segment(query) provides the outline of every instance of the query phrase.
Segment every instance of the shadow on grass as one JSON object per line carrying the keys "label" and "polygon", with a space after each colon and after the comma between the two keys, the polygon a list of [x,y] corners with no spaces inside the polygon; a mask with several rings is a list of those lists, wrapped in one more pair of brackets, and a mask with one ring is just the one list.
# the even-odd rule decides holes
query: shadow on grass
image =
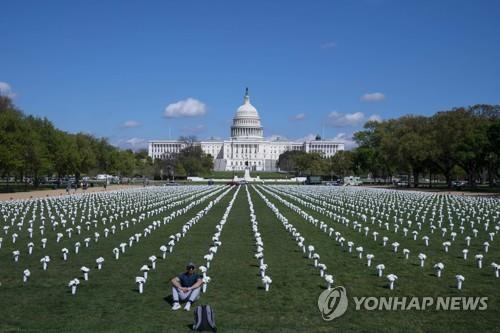
{"label": "shadow on grass", "polygon": [[163,298],[163,300],[171,306],[173,306],[174,301],[173,300],[173,296],[171,295],[169,295]]}

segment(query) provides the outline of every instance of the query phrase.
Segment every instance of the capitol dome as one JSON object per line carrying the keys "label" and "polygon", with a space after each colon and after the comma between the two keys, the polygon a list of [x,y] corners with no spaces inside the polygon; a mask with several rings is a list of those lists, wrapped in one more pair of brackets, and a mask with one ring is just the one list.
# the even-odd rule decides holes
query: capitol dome
{"label": "capitol dome", "polygon": [[244,104],[240,106],[237,110],[235,117],[237,118],[242,117],[259,118],[258,112],[257,111],[255,107],[250,103],[249,99],[248,90],[247,90],[245,95],[244,98]]}
{"label": "capitol dome", "polygon": [[237,110],[234,118],[233,119],[233,124],[231,127],[231,138],[247,138],[252,139],[263,138],[263,130],[257,110],[250,102],[250,100],[247,87],[244,99],[244,103]]}

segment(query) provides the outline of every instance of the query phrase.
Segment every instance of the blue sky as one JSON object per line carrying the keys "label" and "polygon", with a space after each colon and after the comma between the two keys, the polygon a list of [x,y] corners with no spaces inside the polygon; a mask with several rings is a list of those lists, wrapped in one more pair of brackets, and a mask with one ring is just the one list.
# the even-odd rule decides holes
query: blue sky
{"label": "blue sky", "polygon": [[[15,103],[27,113],[49,118],[58,128],[71,132],[82,131],[109,138],[111,143],[124,147],[142,147],[149,139],[165,139],[194,134],[200,138],[228,138],[231,118],[242,100],[245,87],[249,86],[252,104],[259,110],[266,136],[280,135],[294,140],[316,133],[347,140],[369,118],[384,119],[410,114],[430,115],[440,110],[480,103],[500,104],[500,1],[411,1],[393,0],[289,1],[50,1],[5,1],[1,5],[0,92],[14,96]],[[165,117],[165,110],[170,104],[170,117]]]}

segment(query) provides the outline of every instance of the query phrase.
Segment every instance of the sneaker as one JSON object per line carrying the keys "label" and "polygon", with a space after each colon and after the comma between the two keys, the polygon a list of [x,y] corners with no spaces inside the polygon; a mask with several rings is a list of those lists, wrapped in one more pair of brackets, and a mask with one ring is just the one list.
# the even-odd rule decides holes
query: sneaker
{"label": "sneaker", "polygon": [[177,302],[175,302],[172,307],[172,311],[173,309],[174,311],[180,309],[181,307],[181,305]]}
{"label": "sneaker", "polygon": [[191,306],[191,302],[188,301],[185,305],[184,308],[185,311],[189,311]]}

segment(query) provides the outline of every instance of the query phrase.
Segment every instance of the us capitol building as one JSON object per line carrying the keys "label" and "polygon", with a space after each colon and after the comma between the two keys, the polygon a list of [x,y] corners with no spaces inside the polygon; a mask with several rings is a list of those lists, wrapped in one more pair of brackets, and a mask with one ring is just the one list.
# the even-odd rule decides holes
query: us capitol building
{"label": "us capitol building", "polygon": [[[340,150],[344,150],[344,143],[336,141],[322,140],[318,137],[314,140],[301,142],[295,141],[284,141],[278,140],[274,141],[264,140],[263,129],[259,115],[255,107],[251,104],[247,87],[243,104],[236,111],[231,128],[231,136],[228,140],[220,141],[206,141],[196,142],[206,154],[210,154],[214,159],[214,171],[225,171],[244,170],[248,167],[251,171],[278,171],[277,164],[280,154],[289,151],[319,152],[323,157],[330,157]],[[151,140],[149,144],[148,152],[152,159],[161,159],[179,152],[188,144],[177,140]]]}

